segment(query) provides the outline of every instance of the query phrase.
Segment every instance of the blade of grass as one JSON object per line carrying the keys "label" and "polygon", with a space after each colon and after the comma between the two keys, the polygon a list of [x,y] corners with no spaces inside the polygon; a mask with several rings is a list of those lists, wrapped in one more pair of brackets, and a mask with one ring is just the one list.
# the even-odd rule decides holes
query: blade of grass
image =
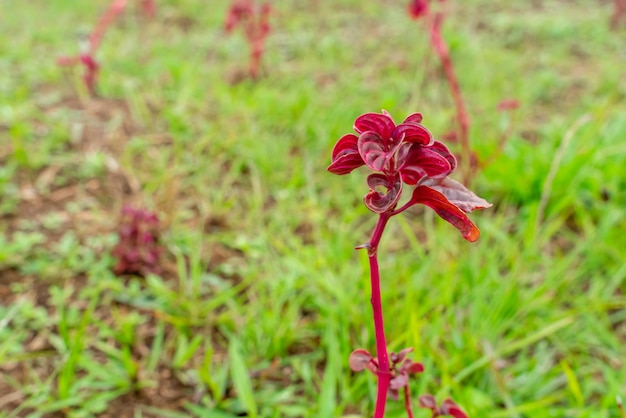
{"label": "blade of grass", "polygon": [[255,400],[248,368],[247,368],[245,360],[241,353],[240,340],[234,336],[230,341],[229,354],[231,365],[231,377],[233,380],[233,384],[240,400],[249,416],[249,417],[254,418],[258,417],[258,408]]}
{"label": "blade of grass", "polygon": [[563,318],[520,340],[512,342],[500,348],[495,350],[489,354],[482,357],[463,369],[454,376],[453,381],[454,383],[458,384],[477,370],[487,365],[493,360],[499,356],[507,355],[519,350],[547,337],[552,334],[572,324],[575,318],[572,316]]}

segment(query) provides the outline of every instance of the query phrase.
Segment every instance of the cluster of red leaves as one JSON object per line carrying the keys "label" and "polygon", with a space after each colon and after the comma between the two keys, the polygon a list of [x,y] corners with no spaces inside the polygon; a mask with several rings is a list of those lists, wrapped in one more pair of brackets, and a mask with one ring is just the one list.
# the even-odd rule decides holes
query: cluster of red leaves
{"label": "cluster of red leaves", "polygon": [[[424,372],[424,367],[422,363],[412,361],[406,356],[413,351],[413,348],[405,348],[398,353],[392,352],[390,354],[391,368],[386,372],[391,374],[388,395],[391,399],[398,400],[400,388],[403,390],[405,406],[407,412],[410,418],[413,417],[412,407],[410,399],[409,376]],[[445,400],[438,406],[435,398],[429,394],[419,396],[419,403],[420,407],[430,409],[432,412],[431,418],[447,416],[451,416],[455,418],[468,418],[466,414],[455,402],[450,399]],[[383,372],[379,368],[378,361],[367,350],[361,349],[357,349],[351,353],[349,360],[350,367],[353,371],[358,372],[366,369],[377,375]]]}
{"label": "cluster of red leaves", "polygon": [[[125,10],[127,6],[128,0],[113,0],[103,15],[101,16],[93,30],[89,35],[87,40],[81,39],[79,45],[79,55],[71,57],[64,56],[57,59],[58,66],[71,66],[79,64],[83,65],[84,69],[83,79],[88,91],[92,96],[96,95],[97,76],[99,71],[100,66],[96,60],[95,55],[107,30],[110,26]],[[156,13],[156,5],[155,0],[140,0],[140,8],[147,17],[152,18]]]}
{"label": "cluster of red leaves", "polygon": [[257,5],[253,0],[234,0],[228,10],[225,22],[225,29],[227,33],[233,32],[236,27],[241,27],[244,33],[250,49],[249,76],[254,79],[258,77],[261,59],[265,50],[266,39],[272,29],[269,23],[271,11],[271,6],[268,2]]}
{"label": "cluster of red leaves", "polygon": [[[369,113],[360,116],[355,120],[354,129],[358,135],[346,134],[337,141],[332,153],[332,161],[327,171],[343,176],[364,165],[375,172],[367,176],[367,181],[370,191],[364,198],[365,204],[372,212],[395,215],[416,204],[423,204],[433,209],[438,215],[458,229],[467,241],[476,241],[479,236],[479,230],[465,214],[474,210],[491,206],[488,202],[476,195],[460,183],[448,178],[457,166],[456,160],[444,144],[435,140],[429,130],[421,124],[423,116],[419,113],[410,114],[401,124],[396,125],[389,113],[383,110],[383,114]],[[414,186],[410,200],[400,208],[395,209],[405,186]]]}
{"label": "cluster of red leaves", "polygon": [[112,254],[117,260],[117,264],[114,268],[114,272],[119,275],[124,274],[135,274],[144,275],[147,273],[157,273],[160,271],[159,262],[160,256],[163,250],[159,242],[160,229],[157,215],[148,211],[127,206],[122,209],[122,215],[118,231],[119,241],[115,248],[113,249]]}

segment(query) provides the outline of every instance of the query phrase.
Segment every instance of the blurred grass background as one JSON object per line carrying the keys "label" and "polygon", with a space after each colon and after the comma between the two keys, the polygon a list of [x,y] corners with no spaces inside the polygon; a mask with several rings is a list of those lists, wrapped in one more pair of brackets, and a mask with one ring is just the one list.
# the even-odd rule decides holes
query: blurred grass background
{"label": "blurred grass background", "polygon": [[[0,0],[0,312],[0,417],[92,417],[368,417],[373,409],[375,382],[371,375],[351,373],[346,360],[354,348],[374,350],[366,256],[352,249],[368,239],[376,218],[361,204],[366,188],[363,175],[334,176],[325,172],[333,145],[360,113],[389,110],[398,122],[415,110],[424,113],[424,123],[438,138],[455,129],[454,107],[437,58],[430,49],[425,23],[408,19],[405,1],[276,0],[260,81],[236,81],[247,68],[248,51],[241,32],[227,37],[222,28],[228,1],[159,0],[156,20],[143,19],[134,1],[107,33],[97,57],[102,65],[96,100],[86,97],[79,68],[61,68],[54,63],[59,56],[76,54],[76,32],[89,30],[108,2],[33,1],[22,3]],[[466,243],[454,229],[426,210],[393,219],[380,247],[386,329],[391,350],[414,346],[414,360],[424,362],[427,371],[411,382],[412,392],[453,397],[473,417],[619,417],[615,396],[626,396],[626,217],[626,56],[625,29],[609,30],[611,2],[550,0],[539,2],[449,1],[444,30],[471,118],[471,146],[484,164],[472,179],[472,188],[495,206],[471,216],[483,233],[477,244]],[[120,209],[126,202],[158,213],[166,252],[161,275],[116,277],[111,271]],[[520,109],[502,113],[495,109],[504,98],[520,101]],[[389,403],[388,417],[406,416],[400,402]]]}

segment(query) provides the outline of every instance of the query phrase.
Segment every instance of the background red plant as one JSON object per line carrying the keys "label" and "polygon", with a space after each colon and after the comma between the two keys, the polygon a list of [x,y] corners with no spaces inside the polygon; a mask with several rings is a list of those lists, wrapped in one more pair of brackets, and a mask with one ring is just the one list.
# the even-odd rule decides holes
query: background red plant
{"label": "background red plant", "polygon": [[233,32],[235,28],[241,27],[249,47],[250,53],[249,69],[248,74],[253,80],[258,77],[260,67],[261,59],[265,51],[266,39],[271,30],[269,20],[271,12],[271,5],[268,3],[257,4],[251,0],[234,0],[228,10],[224,26],[227,33]]}
{"label": "background red plant", "polygon": [[151,212],[126,205],[122,210],[122,214],[118,230],[119,241],[111,254],[118,260],[113,270],[117,274],[135,274],[144,275],[148,273],[158,273],[160,269],[159,260],[163,250],[159,242],[160,230],[158,216]]}
{"label": "background red plant", "polygon": [[617,29],[626,14],[626,0],[614,0],[614,8],[613,13],[611,17],[611,29]]}
{"label": "background red plant", "polygon": [[450,54],[448,46],[443,36],[442,29],[445,14],[443,6],[446,0],[438,0],[439,6],[433,15],[430,11],[429,0],[412,0],[409,5],[408,12],[410,17],[414,19],[423,18],[429,23],[430,43],[433,49],[440,59],[455,105],[459,133],[458,137],[462,150],[462,173],[464,182],[469,182],[472,163],[471,162],[472,158],[469,135],[470,125],[470,118],[462,95],[460,86]]}
{"label": "background red plant", "polygon": [[[83,80],[88,91],[91,96],[96,96],[97,78],[100,66],[95,57],[104,36],[109,27],[113,24],[126,9],[129,0],[113,0],[105,12],[100,18],[91,32],[87,37],[87,40],[83,39],[79,40],[79,55],[71,57],[65,56],[57,59],[57,64],[61,66],[71,66],[81,64],[84,68]],[[144,15],[150,18],[154,17],[156,13],[156,4],[155,0],[139,0],[139,5]]]}

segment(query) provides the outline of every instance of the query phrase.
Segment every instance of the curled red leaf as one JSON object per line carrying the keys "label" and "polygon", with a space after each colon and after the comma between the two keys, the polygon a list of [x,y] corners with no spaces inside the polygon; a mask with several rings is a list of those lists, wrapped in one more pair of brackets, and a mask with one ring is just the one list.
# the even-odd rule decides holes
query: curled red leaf
{"label": "curled red leaf", "polygon": [[413,204],[419,203],[428,206],[436,212],[440,217],[448,222],[458,229],[466,240],[473,242],[479,238],[480,232],[477,227],[473,224],[461,209],[449,202],[445,195],[427,186],[418,186],[414,191],[410,202]]}
{"label": "curled red leaf", "polygon": [[[392,184],[390,184],[389,179],[384,175],[377,173],[373,173],[368,176],[367,182],[371,190],[364,198],[365,205],[372,211],[376,213],[382,213],[394,208],[401,195],[402,187],[402,183],[399,179]],[[376,189],[386,189],[386,192],[381,192]]]}

